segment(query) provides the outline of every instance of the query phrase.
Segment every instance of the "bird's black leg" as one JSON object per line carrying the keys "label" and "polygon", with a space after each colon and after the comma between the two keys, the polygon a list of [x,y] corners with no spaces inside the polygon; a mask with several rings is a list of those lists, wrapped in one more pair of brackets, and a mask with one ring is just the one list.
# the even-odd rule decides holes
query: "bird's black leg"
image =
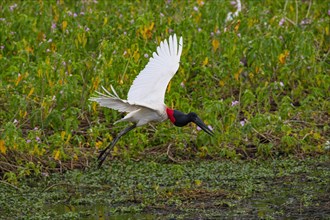
{"label": "bird's black leg", "polygon": [[125,128],[125,129],[120,132],[117,136],[105,149],[101,151],[100,155],[98,156],[98,160],[99,162],[98,167],[100,168],[106,158],[110,153],[111,150],[118,141],[120,138],[120,137],[124,135],[136,127],[136,124],[134,124],[130,126]]}

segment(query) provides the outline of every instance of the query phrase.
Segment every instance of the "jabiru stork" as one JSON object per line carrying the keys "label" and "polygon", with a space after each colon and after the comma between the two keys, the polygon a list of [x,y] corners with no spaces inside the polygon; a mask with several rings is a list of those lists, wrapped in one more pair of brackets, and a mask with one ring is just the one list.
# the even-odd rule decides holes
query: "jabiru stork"
{"label": "jabiru stork", "polygon": [[124,121],[128,121],[134,123],[121,131],[117,136],[105,149],[101,151],[98,159],[100,167],[114,146],[121,137],[136,127],[142,126],[151,122],[162,122],[168,119],[176,126],[182,127],[191,122],[195,123],[197,125],[208,134],[212,136],[215,133],[193,112],[186,114],[177,110],[171,109],[164,104],[164,98],[166,89],[169,82],[179,68],[180,57],[182,52],[183,41],[181,36],[178,43],[176,35],[175,34],[167,40],[162,41],[145,67],[134,80],[129,90],[127,100],[124,100],[120,98],[112,86],[111,85],[112,94],[103,87],[102,88],[105,93],[96,92],[99,96],[90,98],[90,100],[99,103],[100,106],[107,107],[122,112],[128,113],[125,117],[115,122],[114,124]]}

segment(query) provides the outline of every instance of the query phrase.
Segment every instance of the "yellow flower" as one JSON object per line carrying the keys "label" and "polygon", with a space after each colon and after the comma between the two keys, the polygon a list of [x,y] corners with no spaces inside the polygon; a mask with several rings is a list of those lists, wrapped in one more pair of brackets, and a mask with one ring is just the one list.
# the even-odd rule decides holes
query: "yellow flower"
{"label": "yellow flower", "polygon": [[235,32],[237,32],[239,28],[241,22],[242,21],[238,20],[234,28]]}
{"label": "yellow flower", "polygon": [[32,87],[27,97],[29,97],[33,94],[34,90],[34,87]]}
{"label": "yellow flower", "polygon": [[218,40],[217,39],[213,39],[212,42],[213,51],[215,52],[219,47],[220,44]]}
{"label": "yellow flower", "polygon": [[16,84],[15,83],[16,87],[22,79],[23,78],[22,74],[18,74],[18,79],[17,77]]}
{"label": "yellow flower", "polygon": [[206,66],[207,65],[209,60],[208,57],[206,57],[203,62],[202,65],[202,66]]}
{"label": "yellow flower", "polygon": [[98,149],[102,146],[103,142],[102,141],[98,141],[95,143],[95,147]]}
{"label": "yellow flower", "polygon": [[238,73],[237,71],[234,75],[235,80],[238,81],[239,79],[239,77],[243,69],[244,68],[240,68],[238,71]]}
{"label": "yellow flower", "polygon": [[197,0],[197,4],[200,6],[203,6],[205,4],[203,0]]}
{"label": "yellow flower", "polygon": [[287,50],[284,51],[284,52],[280,54],[278,58],[280,63],[283,64],[285,64],[286,60],[286,59],[289,55],[289,51]]}
{"label": "yellow flower", "polygon": [[0,151],[2,154],[6,154],[6,150],[7,150],[5,145],[4,140],[0,140]]}
{"label": "yellow flower", "polygon": [[59,160],[60,158],[60,150],[56,150],[54,153],[54,158],[55,160]]}
{"label": "yellow flower", "polygon": [[154,27],[154,22],[152,22],[149,26],[145,26],[141,28],[140,29],[140,33],[143,37],[145,39],[150,39],[152,36],[152,31]]}
{"label": "yellow flower", "polygon": [[64,32],[66,30],[68,23],[67,21],[63,21],[62,24],[62,31]]}
{"label": "yellow flower", "polygon": [[202,181],[200,180],[195,180],[195,185],[198,187],[202,185]]}

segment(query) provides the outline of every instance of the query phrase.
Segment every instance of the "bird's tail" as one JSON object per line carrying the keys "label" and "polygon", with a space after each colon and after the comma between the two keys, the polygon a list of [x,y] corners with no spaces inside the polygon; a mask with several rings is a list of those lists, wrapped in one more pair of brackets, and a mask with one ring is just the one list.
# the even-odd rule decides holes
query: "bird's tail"
{"label": "bird's tail", "polygon": [[[112,93],[111,93],[106,89],[102,86],[101,87],[105,93],[103,93],[96,91],[96,93],[102,97],[107,97],[121,99],[116,92],[112,85],[110,85],[110,87],[112,91]],[[93,101],[95,100],[92,100],[96,97],[89,99]]]}
{"label": "bird's tail", "polygon": [[138,109],[138,107],[131,104],[126,100],[121,99],[118,95],[113,87],[111,86],[112,93],[107,90],[102,86],[104,93],[103,93],[96,91],[97,95],[97,96],[92,97],[88,100],[93,101],[99,103],[100,105],[101,106],[109,108],[120,111],[121,112],[130,112],[134,111]]}

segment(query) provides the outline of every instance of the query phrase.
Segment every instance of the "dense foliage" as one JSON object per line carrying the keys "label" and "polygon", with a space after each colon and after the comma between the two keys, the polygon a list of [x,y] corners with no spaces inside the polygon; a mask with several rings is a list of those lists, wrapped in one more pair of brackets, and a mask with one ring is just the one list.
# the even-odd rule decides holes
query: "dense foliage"
{"label": "dense foliage", "polygon": [[192,125],[184,128],[176,128],[169,122],[137,129],[123,138],[113,150],[112,157],[141,159],[151,155],[179,160],[198,158],[221,158],[240,159],[260,157],[265,158],[293,155],[301,157],[327,153],[330,147],[330,74],[329,41],[330,5],[322,1],[242,1],[242,12],[231,20],[225,21],[227,14],[237,9],[230,1],[98,1],[94,0],[72,1],[4,1],[0,6],[0,176],[14,184],[23,176],[56,170],[88,166],[93,163],[99,149],[104,148],[126,124],[121,122],[113,127],[112,123],[123,116],[115,111],[99,107],[87,99],[103,86],[109,89],[111,84],[124,99],[131,83],[147,62],[160,41],[175,33],[184,38],[184,47],[179,70],[169,85],[166,96],[166,105],[185,112],[196,111],[212,128],[216,134],[212,139]]}

